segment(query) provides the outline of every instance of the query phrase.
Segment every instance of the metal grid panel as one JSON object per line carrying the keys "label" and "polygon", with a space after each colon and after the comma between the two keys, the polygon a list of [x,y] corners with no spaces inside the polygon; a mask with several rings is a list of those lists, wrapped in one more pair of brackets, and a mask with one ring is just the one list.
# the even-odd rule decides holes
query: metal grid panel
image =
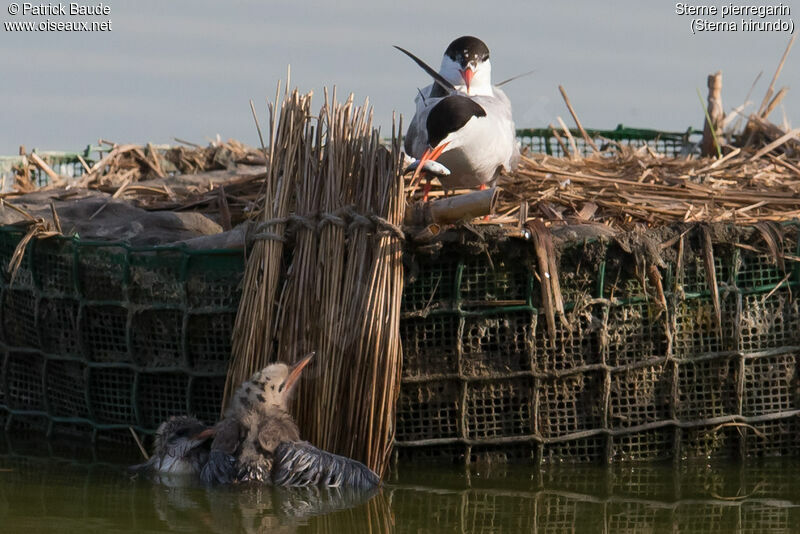
{"label": "metal grid panel", "polygon": [[408,378],[419,377],[429,374],[432,369],[438,369],[439,373],[450,375],[458,374],[459,315],[451,313],[432,314],[427,317],[410,317],[403,321],[400,326],[401,335],[404,341],[403,350],[403,376]]}
{"label": "metal grid panel", "polygon": [[465,318],[464,330],[461,343],[463,357],[461,359],[461,371],[464,376],[501,376],[505,374],[520,372],[528,372],[532,369],[531,350],[535,325],[535,315],[529,311],[521,311],[495,316],[472,316]]}
{"label": "metal grid panel", "polygon": [[465,407],[467,436],[472,439],[488,439],[504,437],[529,435],[533,429],[532,414],[532,379],[524,378],[502,380],[498,379],[487,382],[475,382],[468,384]]}
{"label": "metal grid panel", "polygon": [[68,418],[79,418],[88,419],[90,415],[86,399],[87,386],[86,373],[86,366],[83,362],[68,360],[49,360],[47,364],[46,383],[50,411],[54,416]]}
{"label": "metal grid panel", "polygon": [[542,438],[556,438],[601,427],[604,406],[602,400],[604,375],[600,370],[541,380],[537,391],[538,395],[537,426]]}
{"label": "metal grid panel", "polygon": [[223,375],[227,372],[228,362],[230,358],[232,345],[231,334],[235,320],[235,313],[216,313],[194,314],[189,315],[187,319],[186,336],[186,349],[189,368],[195,372]]}
{"label": "metal grid panel", "polygon": [[165,310],[148,310],[132,314],[131,325],[130,324],[132,354],[135,362],[142,367],[150,369],[160,368],[185,367],[185,363],[182,359],[183,351],[182,333],[183,329],[183,311],[179,309],[175,310],[163,309]]}

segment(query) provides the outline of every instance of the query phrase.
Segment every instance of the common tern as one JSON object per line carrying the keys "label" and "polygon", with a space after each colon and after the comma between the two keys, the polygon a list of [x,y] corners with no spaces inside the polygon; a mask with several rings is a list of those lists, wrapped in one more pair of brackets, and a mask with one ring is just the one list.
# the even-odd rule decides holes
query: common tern
{"label": "common tern", "polygon": [[[416,99],[417,108],[406,133],[405,152],[417,160],[415,178],[422,169],[430,168],[429,161],[436,161],[448,169],[449,173],[436,173],[445,190],[460,188],[485,188],[494,184],[501,171],[509,172],[515,169],[519,159],[519,151],[510,101],[503,91],[491,83],[491,67],[489,50],[485,43],[476,37],[464,36],[453,41],[446,49],[438,73],[408,51],[398,48],[408,55],[434,78],[434,83],[420,91]],[[428,180],[423,197],[426,201],[430,185]]]}

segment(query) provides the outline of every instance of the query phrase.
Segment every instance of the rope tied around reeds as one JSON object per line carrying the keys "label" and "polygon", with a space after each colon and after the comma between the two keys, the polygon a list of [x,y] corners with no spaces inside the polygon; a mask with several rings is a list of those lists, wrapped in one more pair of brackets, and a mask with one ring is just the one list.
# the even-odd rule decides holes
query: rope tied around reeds
{"label": "rope tied around reeds", "polygon": [[251,240],[270,240],[286,242],[286,236],[267,231],[268,228],[285,225],[285,234],[290,234],[302,228],[310,232],[321,233],[325,227],[330,225],[346,229],[348,233],[352,233],[357,229],[363,229],[380,237],[386,236],[401,240],[407,239],[405,233],[400,226],[381,216],[373,213],[363,214],[350,207],[346,207],[330,213],[322,213],[311,216],[306,216],[294,214],[288,216],[269,219],[256,225]]}

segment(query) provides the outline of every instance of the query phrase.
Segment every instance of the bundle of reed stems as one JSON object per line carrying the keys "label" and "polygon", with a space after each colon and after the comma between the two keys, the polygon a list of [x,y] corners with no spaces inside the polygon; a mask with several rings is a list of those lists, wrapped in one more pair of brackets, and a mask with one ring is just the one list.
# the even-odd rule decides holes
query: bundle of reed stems
{"label": "bundle of reed stems", "polygon": [[[272,103],[268,104],[270,118],[269,137],[269,164],[262,188],[263,196],[259,202],[260,210],[256,217],[265,227],[265,239],[257,240],[250,252],[245,271],[239,308],[234,326],[232,356],[226,381],[224,397],[226,401],[239,384],[273,359],[274,349],[273,343],[276,308],[274,304],[278,292],[284,249],[285,220],[290,210],[294,188],[304,155],[303,141],[308,137],[311,126],[307,118],[310,114],[311,94],[301,95],[296,89],[290,94],[288,88],[277,111]],[[280,85],[276,94],[276,103],[280,94]]]}
{"label": "bundle of reed stems", "polygon": [[238,383],[271,361],[279,360],[291,363],[312,349],[318,354],[298,389],[294,410],[302,436],[321,448],[361,460],[378,473],[384,473],[391,449],[402,359],[399,337],[400,302],[403,281],[401,244],[395,229],[403,222],[404,204],[399,128],[393,127],[391,145],[384,145],[379,131],[372,128],[372,111],[367,102],[362,106],[354,105],[352,95],[342,104],[326,91],[324,105],[314,118],[309,112],[311,94],[300,97],[296,91],[284,97],[279,117],[272,113],[267,175],[260,215],[262,237],[249,253],[241,302],[234,330],[234,349],[227,382],[226,399]]}

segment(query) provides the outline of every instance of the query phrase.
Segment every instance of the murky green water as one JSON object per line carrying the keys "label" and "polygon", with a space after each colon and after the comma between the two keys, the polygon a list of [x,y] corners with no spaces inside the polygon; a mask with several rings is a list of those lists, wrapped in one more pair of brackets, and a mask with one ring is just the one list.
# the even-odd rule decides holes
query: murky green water
{"label": "murky green water", "polygon": [[135,451],[25,441],[22,445],[8,441],[0,451],[0,532],[11,532],[417,532],[603,532],[607,533],[672,532],[752,532],[777,533],[800,532],[800,459],[773,459],[742,465],[683,464],[676,469],[671,466],[554,466],[541,469],[525,466],[460,468],[401,465],[379,493],[370,496],[334,491],[305,490],[289,491],[264,487],[208,488],[178,480],[155,481],[130,478],[123,466],[136,460]]}

